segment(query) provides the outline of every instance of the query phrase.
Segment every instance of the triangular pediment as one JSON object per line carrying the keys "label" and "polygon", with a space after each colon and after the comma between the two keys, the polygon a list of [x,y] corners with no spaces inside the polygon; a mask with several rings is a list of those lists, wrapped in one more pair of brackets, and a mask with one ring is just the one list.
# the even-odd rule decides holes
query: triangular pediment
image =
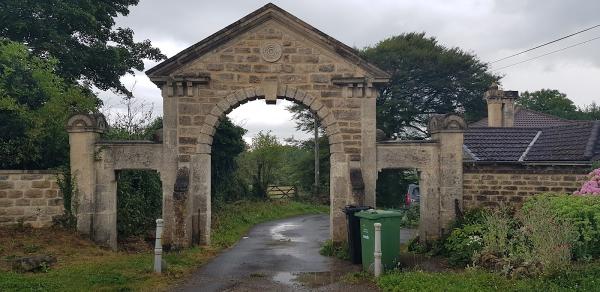
{"label": "triangular pediment", "polygon": [[258,28],[266,23],[272,22],[276,22],[281,25],[301,36],[308,41],[317,45],[331,55],[357,66],[361,68],[370,78],[384,83],[390,76],[384,71],[362,59],[354,49],[338,41],[301,20],[275,5],[270,3],[239,20],[221,30],[146,71],[146,74],[152,79],[159,79],[163,77],[169,76],[179,71],[187,65],[201,58],[205,55],[215,50],[226,46],[240,36]]}

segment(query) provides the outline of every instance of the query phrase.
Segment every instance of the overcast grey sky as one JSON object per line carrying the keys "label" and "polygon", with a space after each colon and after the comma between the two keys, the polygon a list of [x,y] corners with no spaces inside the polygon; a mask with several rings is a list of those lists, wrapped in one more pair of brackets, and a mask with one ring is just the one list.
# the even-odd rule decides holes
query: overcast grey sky
{"label": "overcast grey sky", "polygon": [[[434,1],[372,0],[321,0],[285,1],[272,1],[277,5],[324,32],[348,45],[360,48],[374,44],[387,37],[407,32],[425,32],[430,36],[435,36],[442,45],[459,47],[475,54],[483,61],[492,61],[571,33],[600,23],[600,0],[544,0],[464,0],[454,1],[438,0]],[[137,39],[149,39],[169,57],[226,26],[267,3],[267,1],[239,0],[235,1],[159,0],[141,0],[139,5],[131,9],[130,15],[118,19],[118,25],[133,28]],[[498,71],[505,76],[502,80],[503,87],[510,90],[531,91],[547,88],[557,89],[566,93],[578,106],[600,100],[600,39],[571,49]],[[250,130],[249,137],[259,130],[271,130],[281,138],[292,136],[303,137],[295,131],[283,104],[272,107],[256,101],[234,110],[229,116],[237,123]],[[134,95],[153,103],[157,115],[162,115],[162,103],[159,91],[142,72],[132,76],[123,77],[123,81],[131,86],[135,81]],[[493,64],[492,69],[496,69],[589,39],[600,36],[600,27],[576,36],[517,57]],[[110,104],[116,103],[118,98],[103,92],[102,97]],[[154,62],[146,62],[147,68],[154,66]]]}

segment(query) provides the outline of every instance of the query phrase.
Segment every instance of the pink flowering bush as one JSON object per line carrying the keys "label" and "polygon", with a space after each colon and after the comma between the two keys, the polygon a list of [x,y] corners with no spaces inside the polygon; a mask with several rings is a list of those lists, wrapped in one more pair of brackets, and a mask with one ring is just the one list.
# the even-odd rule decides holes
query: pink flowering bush
{"label": "pink flowering bush", "polygon": [[572,194],[577,195],[587,195],[600,196],[600,168],[598,168],[590,172],[588,176],[589,180],[584,183],[579,191],[576,191]]}

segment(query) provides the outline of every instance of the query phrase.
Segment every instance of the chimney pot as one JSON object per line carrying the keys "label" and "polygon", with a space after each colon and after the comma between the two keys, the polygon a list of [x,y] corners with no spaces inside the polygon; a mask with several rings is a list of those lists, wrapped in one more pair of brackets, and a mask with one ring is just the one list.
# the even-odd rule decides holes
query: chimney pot
{"label": "chimney pot", "polygon": [[484,99],[486,100],[488,107],[488,127],[514,127],[515,105],[514,101],[518,98],[518,91],[504,91],[499,88],[498,84],[494,82],[484,94]]}

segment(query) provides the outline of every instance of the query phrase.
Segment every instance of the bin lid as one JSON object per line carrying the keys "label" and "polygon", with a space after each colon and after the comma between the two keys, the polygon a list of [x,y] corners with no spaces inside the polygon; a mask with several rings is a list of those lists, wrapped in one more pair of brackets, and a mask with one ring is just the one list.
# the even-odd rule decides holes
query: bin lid
{"label": "bin lid", "polygon": [[379,210],[369,209],[371,210],[362,211],[355,214],[355,216],[368,219],[376,219],[390,217],[401,217],[402,213],[398,211],[392,210]]}
{"label": "bin lid", "polygon": [[368,206],[360,206],[350,205],[346,205],[342,210],[344,213],[349,214],[353,214],[360,211],[372,209],[372,207]]}

